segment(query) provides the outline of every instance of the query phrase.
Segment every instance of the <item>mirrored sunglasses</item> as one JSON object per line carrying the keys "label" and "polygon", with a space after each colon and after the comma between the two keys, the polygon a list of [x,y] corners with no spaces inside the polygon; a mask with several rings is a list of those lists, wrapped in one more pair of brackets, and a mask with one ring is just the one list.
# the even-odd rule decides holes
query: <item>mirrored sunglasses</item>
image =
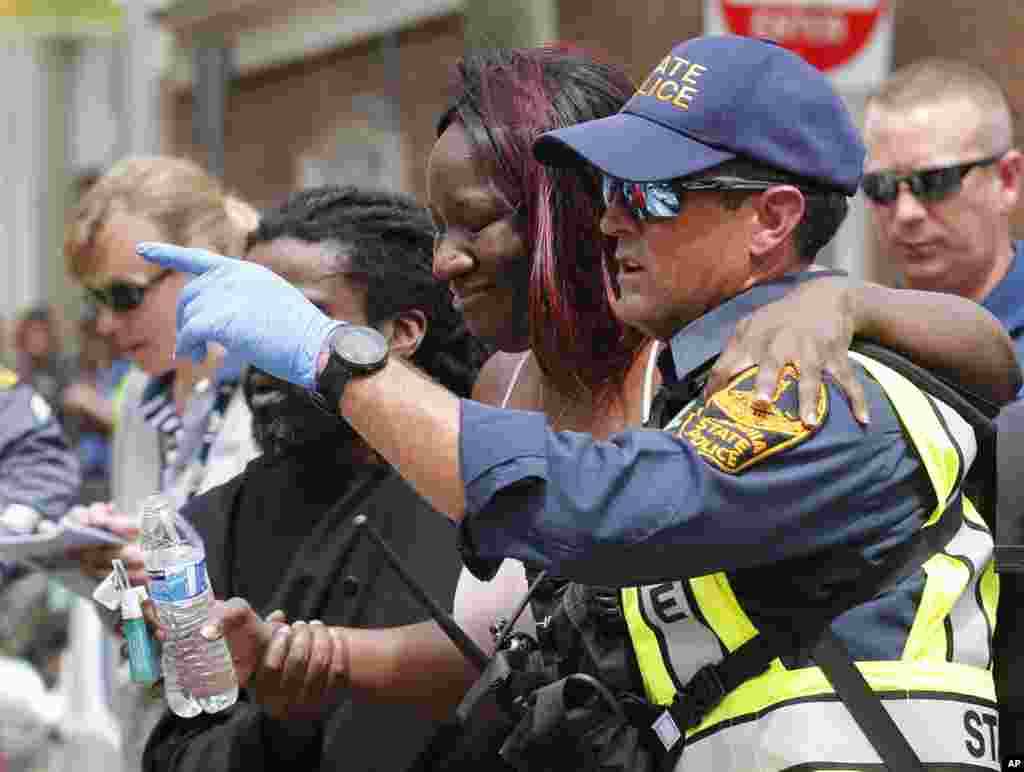
{"label": "mirrored sunglasses", "polygon": [[609,208],[619,195],[625,206],[635,219],[642,222],[665,220],[678,216],[682,210],[683,194],[688,191],[728,191],[732,190],[761,191],[787,183],[761,180],[752,180],[729,176],[720,176],[692,179],[681,178],[672,180],[651,182],[633,182],[602,174],[602,190],[605,206]]}
{"label": "mirrored sunglasses", "polygon": [[901,183],[906,183],[910,191],[919,201],[931,203],[940,201],[951,196],[960,190],[963,180],[972,169],[991,165],[997,162],[1003,157],[1004,153],[965,163],[919,170],[905,175],[901,175],[891,171],[882,171],[865,174],[862,179],[861,187],[867,197],[872,201],[879,204],[890,204],[898,198]]}
{"label": "mirrored sunglasses", "polygon": [[147,282],[139,282],[123,279],[116,279],[101,287],[86,287],[86,293],[88,300],[98,306],[102,306],[117,312],[126,312],[138,308],[144,301],[145,293],[175,271],[171,269],[165,269],[153,277]]}

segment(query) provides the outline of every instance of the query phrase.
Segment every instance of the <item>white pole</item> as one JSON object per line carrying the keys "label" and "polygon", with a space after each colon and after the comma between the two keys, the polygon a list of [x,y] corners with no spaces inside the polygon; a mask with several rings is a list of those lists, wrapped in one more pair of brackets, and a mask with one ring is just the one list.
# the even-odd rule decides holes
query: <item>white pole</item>
{"label": "white pole", "polygon": [[110,639],[91,601],[78,597],[71,609],[69,627],[69,647],[61,674],[60,687],[66,697],[67,710],[61,729],[63,743],[62,762],[58,767],[59,772],[116,772],[122,768],[120,728],[108,705],[107,670],[110,658]]}
{"label": "white pole", "polygon": [[36,43],[28,38],[6,35],[0,41],[0,71],[4,72],[6,116],[0,135],[0,262],[5,279],[0,284],[4,288],[0,293],[4,316],[9,319],[28,306],[39,302],[44,296],[42,261],[41,208],[44,198],[40,182],[46,178],[44,162],[46,131],[44,121],[46,81],[41,54]]}

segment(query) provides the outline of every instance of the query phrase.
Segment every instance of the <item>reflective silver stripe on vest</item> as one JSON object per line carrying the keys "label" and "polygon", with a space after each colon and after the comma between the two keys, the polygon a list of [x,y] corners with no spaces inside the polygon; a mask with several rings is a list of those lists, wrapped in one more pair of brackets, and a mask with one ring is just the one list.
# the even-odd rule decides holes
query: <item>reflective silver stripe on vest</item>
{"label": "reflective silver stripe on vest", "polygon": [[946,403],[934,397],[930,397],[931,403],[941,417],[951,439],[958,447],[961,452],[963,460],[961,467],[961,479],[972,465],[977,455],[978,446],[974,431],[961,415],[954,410]]}
{"label": "reflective silver stripe on vest", "polygon": [[[843,704],[837,700],[810,699],[805,701],[784,703],[765,711],[759,719],[737,721],[689,739],[675,768],[676,772],[781,772],[798,766],[802,772],[818,769],[857,769],[859,765],[878,765],[882,762]],[[999,770],[997,713],[994,704],[962,701],[954,696],[941,699],[916,698],[907,699],[884,697],[883,703],[924,763],[962,766],[957,769]]]}
{"label": "reflective silver stripe on vest", "polygon": [[[967,564],[971,574],[970,582],[949,613],[951,661],[986,668],[991,664],[991,644],[992,628],[982,603],[979,584],[985,568],[992,562],[994,545],[991,535],[984,529],[965,518],[964,523],[944,551],[948,555],[959,558]],[[977,456],[978,445],[974,431],[960,415],[944,402],[932,397],[931,403],[942,420],[947,432],[962,454],[961,480]]]}
{"label": "reflective silver stripe on vest", "polygon": [[663,660],[678,690],[686,684],[702,666],[722,661],[724,655],[722,646],[714,632],[694,615],[682,580],[640,587],[638,593],[640,611],[648,625],[656,633]]}
{"label": "reflective silver stripe on vest", "polygon": [[990,564],[993,554],[993,540],[988,532],[966,520],[955,537],[950,541],[945,550],[946,554],[960,559],[967,564],[971,573],[971,579],[965,590],[957,600],[949,615],[952,638],[952,661],[987,669],[991,662],[991,647],[992,625],[982,604],[979,585],[984,569]]}

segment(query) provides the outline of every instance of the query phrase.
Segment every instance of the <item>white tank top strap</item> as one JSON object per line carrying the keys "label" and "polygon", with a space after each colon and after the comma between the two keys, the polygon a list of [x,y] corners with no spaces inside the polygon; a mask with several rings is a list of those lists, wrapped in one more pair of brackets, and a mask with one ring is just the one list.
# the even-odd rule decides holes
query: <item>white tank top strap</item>
{"label": "white tank top strap", "polygon": [[501,404],[501,408],[506,408],[509,402],[515,386],[520,376],[522,370],[531,353],[527,350],[517,364],[514,370]]}
{"label": "white tank top strap", "polygon": [[[478,645],[489,654],[493,653],[495,641],[491,627],[497,619],[509,619],[528,589],[524,566],[518,560],[504,559],[496,576],[488,583],[475,578],[464,566],[461,571],[454,596],[453,615],[456,621]],[[506,408],[525,364],[532,352],[526,351],[515,367],[501,404],[501,408]],[[515,629],[533,635],[537,634],[531,608],[527,606],[517,621]]]}
{"label": "white tank top strap", "polygon": [[656,370],[657,360],[658,355],[661,349],[661,345],[659,341],[655,340],[651,346],[649,357],[645,372],[642,394],[642,420],[645,426],[649,418],[654,394],[654,374]]}

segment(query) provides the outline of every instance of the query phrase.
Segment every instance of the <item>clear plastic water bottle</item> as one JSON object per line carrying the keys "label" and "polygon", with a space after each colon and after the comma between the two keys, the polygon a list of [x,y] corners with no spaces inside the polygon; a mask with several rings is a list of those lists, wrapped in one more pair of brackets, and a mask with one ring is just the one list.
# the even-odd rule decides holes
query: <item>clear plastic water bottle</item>
{"label": "clear plastic water bottle", "polygon": [[161,623],[169,633],[163,646],[162,663],[166,699],[172,711],[181,717],[192,717],[204,710],[210,714],[224,709],[237,702],[238,686],[229,649],[224,640],[208,641],[199,634],[200,627],[206,622],[213,597],[206,568],[204,548],[198,534],[175,511],[163,495],[153,495],[143,503],[140,542],[149,581],[149,593],[155,604]]}

